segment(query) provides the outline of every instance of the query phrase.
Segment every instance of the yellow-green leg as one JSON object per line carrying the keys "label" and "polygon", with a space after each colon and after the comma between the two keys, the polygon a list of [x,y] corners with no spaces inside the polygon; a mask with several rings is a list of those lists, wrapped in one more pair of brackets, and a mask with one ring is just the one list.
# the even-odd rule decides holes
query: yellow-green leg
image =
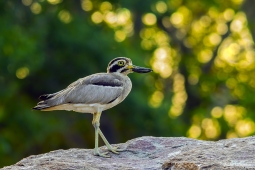
{"label": "yellow-green leg", "polygon": [[95,144],[94,155],[105,157],[111,157],[107,155],[108,153],[109,152],[101,153],[99,152],[98,145],[98,134],[100,135],[106,145],[107,149],[114,153],[118,154],[117,150],[118,151],[124,151],[122,150],[111,146],[103,134],[99,127],[100,127],[100,122],[99,122],[100,120],[101,112],[98,112],[93,114],[93,119],[92,123],[95,129]]}
{"label": "yellow-green leg", "polygon": [[108,149],[109,150],[114,153],[118,154],[118,150],[120,153],[120,151],[124,151],[124,149],[119,149],[116,147],[112,147],[107,140],[100,129],[100,127],[98,132],[101,137],[106,145]]}
{"label": "yellow-green leg", "polygon": [[99,122],[101,114],[101,112],[97,112],[99,113],[95,113],[94,112],[93,117],[92,123],[95,129],[95,142],[94,155],[105,157],[110,157],[108,154],[107,156],[108,152],[100,153],[98,147],[98,134],[100,129],[99,128],[100,124]]}

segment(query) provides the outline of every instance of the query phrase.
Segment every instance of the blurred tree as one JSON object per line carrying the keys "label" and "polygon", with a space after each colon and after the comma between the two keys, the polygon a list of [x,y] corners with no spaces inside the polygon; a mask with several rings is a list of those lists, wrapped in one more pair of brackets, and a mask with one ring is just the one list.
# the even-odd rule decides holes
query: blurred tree
{"label": "blurred tree", "polygon": [[159,136],[184,136],[200,139],[213,140],[236,137],[243,137],[255,134],[254,95],[255,82],[254,39],[254,18],[253,1],[234,0],[221,2],[217,0],[199,1],[180,0],[138,1],[100,1],[85,0],[77,1],[49,0],[26,0],[18,1],[0,1],[0,98],[0,166],[10,165],[27,156],[59,149],[66,149],[74,147],[93,148],[94,142],[94,132],[91,123],[91,115],[64,111],[46,112],[35,112],[30,109],[37,103],[36,98],[41,94],[54,92],[60,90],[79,78],[98,72],[104,72],[108,63],[113,57],[126,56],[131,58],[134,64],[140,65],[151,66],[155,73],[144,75],[130,74],[133,83],[133,88],[130,94],[123,103],[105,112],[102,117],[101,125],[104,133],[111,143],[124,142],[129,139],[140,136],[148,135]]}

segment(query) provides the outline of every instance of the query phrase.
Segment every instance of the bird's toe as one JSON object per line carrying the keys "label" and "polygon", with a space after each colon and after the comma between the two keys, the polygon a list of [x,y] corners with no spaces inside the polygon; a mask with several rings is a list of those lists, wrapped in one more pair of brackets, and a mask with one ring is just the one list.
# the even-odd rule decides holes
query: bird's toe
{"label": "bird's toe", "polygon": [[121,149],[118,147],[113,147],[110,149],[109,150],[114,153],[119,154],[118,152],[126,151],[124,150],[126,149]]}
{"label": "bird's toe", "polygon": [[95,151],[94,154],[96,156],[105,157],[106,158],[110,158],[112,156],[108,155],[109,153],[110,152],[106,152],[100,153],[99,151]]}
{"label": "bird's toe", "polygon": [[110,150],[110,151],[116,154],[119,154],[119,152],[115,151],[117,150],[111,149]]}

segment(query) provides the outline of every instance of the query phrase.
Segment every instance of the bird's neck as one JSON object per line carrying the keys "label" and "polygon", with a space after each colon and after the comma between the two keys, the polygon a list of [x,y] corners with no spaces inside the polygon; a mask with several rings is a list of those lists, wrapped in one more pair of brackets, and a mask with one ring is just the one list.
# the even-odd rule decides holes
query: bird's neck
{"label": "bird's neck", "polygon": [[116,72],[108,72],[106,73],[112,74],[116,74],[122,76],[127,76],[129,74],[125,72],[124,73]]}

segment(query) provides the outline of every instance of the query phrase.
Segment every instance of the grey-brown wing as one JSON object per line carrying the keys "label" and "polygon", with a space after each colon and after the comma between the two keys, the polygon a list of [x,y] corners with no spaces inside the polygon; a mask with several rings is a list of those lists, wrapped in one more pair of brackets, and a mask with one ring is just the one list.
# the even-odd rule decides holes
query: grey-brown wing
{"label": "grey-brown wing", "polygon": [[62,97],[64,98],[63,102],[66,103],[77,103],[92,104],[94,103],[105,104],[109,103],[113,101],[117,98],[122,94],[123,88],[122,86],[105,86],[89,84],[90,85],[81,85],[73,88],[68,90]]}
{"label": "grey-brown wing", "polygon": [[113,101],[121,95],[123,91],[123,84],[119,79],[119,78],[113,75],[109,74],[102,73],[100,74],[96,74],[80,79],[75,82],[71,84],[65,89],[57,93],[52,97],[44,101],[38,103],[38,105],[42,105],[45,107],[50,107],[62,104],[71,103],[76,104],[80,103],[87,104],[99,103],[100,104],[105,104],[109,103]]}

